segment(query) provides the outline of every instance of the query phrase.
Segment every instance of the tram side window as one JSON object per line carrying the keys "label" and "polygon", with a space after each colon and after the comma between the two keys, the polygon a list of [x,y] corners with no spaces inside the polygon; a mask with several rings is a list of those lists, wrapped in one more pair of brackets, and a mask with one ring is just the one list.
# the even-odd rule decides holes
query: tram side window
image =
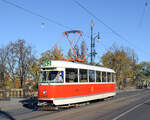
{"label": "tram side window", "polygon": [[93,70],[89,70],[89,82],[95,82],[95,71]]}
{"label": "tram side window", "polygon": [[67,68],[66,69],[66,81],[67,83],[78,82],[78,70],[77,69]]}
{"label": "tram side window", "polygon": [[114,73],[112,73],[112,82],[115,82],[116,76],[116,74]]}
{"label": "tram side window", "polygon": [[100,71],[96,71],[96,82],[101,82],[101,72]]}
{"label": "tram side window", "polygon": [[102,82],[106,82],[106,72],[102,72]]}
{"label": "tram side window", "polygon": [[108,72],[107,75],[107,82],[111,82],[111,73]]}
{"label": "tram side window", "polygon": [[80,82],[88,82],[87,70],[83,69],[80,69],[79,72],[79,76]]}
{"label": "tram side window", "polygon": [[46,82],[46,71],[42,71],[44,72],[41,72],[41,82]]}

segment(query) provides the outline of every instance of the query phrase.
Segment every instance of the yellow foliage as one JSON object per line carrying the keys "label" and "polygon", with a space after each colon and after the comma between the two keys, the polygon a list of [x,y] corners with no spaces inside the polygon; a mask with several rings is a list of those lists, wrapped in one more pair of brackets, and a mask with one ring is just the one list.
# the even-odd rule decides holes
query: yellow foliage
{"label": "yellow foliage", "polygon": [[[107,52],[107,53],[102,56],[102,62],[105,67],[108,67],[115,70],[117,74],[117,79],[118,87],[121,88],[119,87],[124,87],[125,84],[123,82],[124,80],[129,79],[131,80],[129,81],[132,81],[137,71],[136,68],[136,59],[134,58],[137,58],[132,56],[136,54],[131,54],[130,55],[131,51],[131,50],[123,48],[119,48],[113,47],[113,50],[112,48],[108,51]],[[133,50],[132,52],[133,53]]]}

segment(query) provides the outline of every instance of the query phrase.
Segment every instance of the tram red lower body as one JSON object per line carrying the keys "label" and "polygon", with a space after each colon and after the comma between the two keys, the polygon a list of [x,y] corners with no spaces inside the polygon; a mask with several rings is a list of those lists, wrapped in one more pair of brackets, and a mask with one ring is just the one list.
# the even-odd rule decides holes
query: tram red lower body
{"label": "tram red lower body", "polygon": [[39,99],[47,99],[64,98],[71,97],[84,96],[88,95],[101,94],[109,92],[115,92],[116,84],[112,83],[107,83],[105,84],[72,84],[68,85],[70,84],[63,85],[65,84],[61,85],[39,85],[39,89],[38,96]]}

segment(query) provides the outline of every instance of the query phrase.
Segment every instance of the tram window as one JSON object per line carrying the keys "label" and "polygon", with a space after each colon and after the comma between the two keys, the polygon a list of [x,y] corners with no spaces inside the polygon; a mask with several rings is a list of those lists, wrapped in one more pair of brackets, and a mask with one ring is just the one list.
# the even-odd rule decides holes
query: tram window
{"label": "tram window", "polygon": [[101,72],[100,71],[96,71],[96,82],[101,82]]}
{"label": "tram window", "polygon": [[102,82],[106,82],[106,72],[102,72]]}
{"label": "tram window", "polygon": [[42,80],[40,81],[44,82],[57,83],[63,83],[64,79],[63,71],[45,71],[41,72],[42,79],[41,77]]}
{"label": "tram window", "polygon": [[42,72],[41,73],[41,82],[46,82],[46,71]]}
{"label": "tram window", "polygon": [[116,77],[115,73],[112,73],[112,82],[115,82]]}
{"label": "tram window", "polygon": [[79,72],[79,76],[80,82],[88,82],[87,70],[83,69],[80,69]]}
{"label": "tram window", "polygon": [[111,73],[108,72],[107,75],[107,82],[111,82]]}
{"label": "tram window", "polygon": [[114,73],[112,73],[112,82],[114,82]]}
{"label": "tram window", "polygon": [[55,83],[63,83],[64,82],[64,78],[63,71],[49,71],[48,74],[47,78],[48,76],[48,82]]}
{"label": "tram window", "polygon": [[78,70],[76,69],[66,68],[66,81],[67,83],[78,82]]}
{"label": "tram window", "polygon": [[89,82],[95,82],[95,71],[93,70],[89,70]]}
{"label": "tram window", "polygon": [[114,82],[116,82],[116,74],[114,74]]}

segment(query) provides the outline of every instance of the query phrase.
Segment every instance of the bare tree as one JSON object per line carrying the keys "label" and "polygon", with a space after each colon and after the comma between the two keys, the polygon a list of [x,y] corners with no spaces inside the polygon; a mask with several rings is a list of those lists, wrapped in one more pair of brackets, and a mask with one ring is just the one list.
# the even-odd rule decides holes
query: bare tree
{"label": "bare tree", "polygon": [[18,58],[18,64],[17,73],[19,77],[21,86],[21,88],[23,87],[23,83],[26,78],[27,80],[28,69],[29,71],[30,64],[29,62],[33,55],[32,54],[32,47],[28,45],[27,47],[25,40],[19,40],[15,42],[14,46],[16,50],[17,60]]}
{"label": "bare tree", "polygon": [[5,86],[5,82],[6,68],[6,63],[7,51],[5,47],[1,47],[3,48],[0,48],[0,76],[1,88],[3,88],[3,90]]}
{"label": "bare tree", "polygon": [[8,54],[7,59],[7,64],[8,68],[7,66],[9,72],[10,78],[13,84],[13,87],[16,88],[16,76],[17,78],[16,74],[17,64],[16,49],[17,50],[14,43],[12,42],[10,42],[7,47]]}

